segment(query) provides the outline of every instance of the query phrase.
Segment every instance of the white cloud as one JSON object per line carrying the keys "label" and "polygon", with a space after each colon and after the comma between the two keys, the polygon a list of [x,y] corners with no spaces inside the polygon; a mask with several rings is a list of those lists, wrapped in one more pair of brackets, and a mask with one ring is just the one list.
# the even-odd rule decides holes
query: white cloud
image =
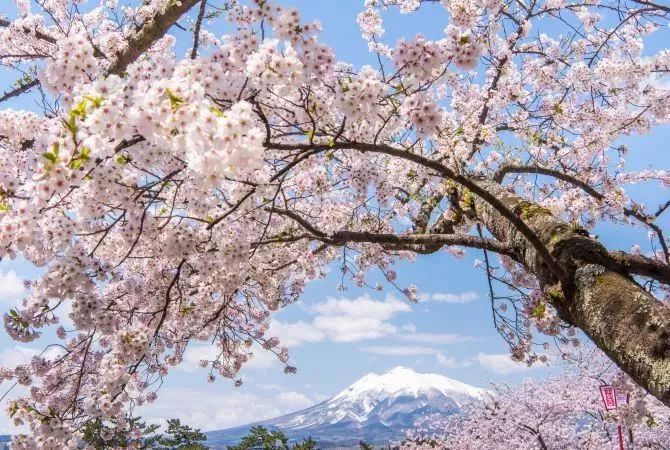
{"label": "white cloud", "polygon": [[437,345],[442,345],[465,342],[477,340],[477,338],[453,333],[412,333],[400,336],[400,340],[408,342]]}
{"label": "white cloud", "polygon": [[282,344],[288,347],[294,347],[306,342],[310,343],[322,341],[325,337],[325,333],[314,326],[314,324],[301,321],[290,323],[286,323],[275,320],[273,320],[267,333],[268,336],[277,336],[280,340]]}
{"label": "white cloud", "polygon": [[267,369],[275,367],[279,368],[283,366],[276,355],[270,351],[263,349],[259,347],[254,347],[253,352],[253,357],[243,365],[242,371],[247,370],[252,370]]}
{"label": "white cloud", "polygon": [[313,405],[314,403],[310,398],[305,395],[301,393],[290,391],[292,392],[282,392],[277,395],[276,399],[279,404],[289,408],[296,411],[306,408]]}
{"label": "white cloud", "polygon": [[480,365],[486,369],[492,372],[503,375],[530,370],[538,366],[528,367],[525,363],[514,361],[508,353],[504,354],[494,354],[478,353],[477,358]]}
{"label": "white cloud", "polygon": [[388,320],[394,315],[399,312],[409,312],[411,309],[408,302],[402,301],[392,296],[388,296],[385,300],[381,301],[371,299],[367,294],[354,299],[338,299],[330,298],[326,301],[313,306],[312,310],[321,315],[375,318],[381,320]]}
{"label": "white cloud", "polygon": [[23,282],[19,276],[14,271],[10,271],[5,273],[0,272],[0,302],[12,306],[16,305],[18,300],[20,300],[25,290]]}
{"label": "white cloud", "polygon": [[[183,371],[193,373],[202,370],[198,365],[199,361],[204,360],[212,360],[217,357],[218,352],[214,345],[195,345],[188,348],[184,354],[184,362],[177,367]],[[281,367],[281,364],[275,354],[256,346],[252,350],[253,356],[249,361],[245,363],[241,371],[252,370],[265,369],[273,367]]]}
{"label": "white cloud", "polygon": [[351,342],[368,339],[377,339],[387,336],[396,332],[396,327],[389,323],[378,319],[366,317],[336,316],[317,316],[313,323],[316,328],[326,333],[331,340],[338,342]]}
{"label": "white cloud", "polygon": [[238,426],[279,416],[304,409],[314,404],[314,401],[307,396],[297,392],[283,392],[276,395],[266,395],[260,396],[243,391],[244,387],[230,391],[216,393],[211,385],[203,383],[202,389],[166,388],[158,392],[158,398],[155,403],[142,406],[138,412],[143,418],[153,422],[164,422],[169,418],[179,418],[185,423],[205,431]]}
{"label": "white cloud", "polygon": [[402,330],[411,333],[415,333],[417,330],[416,326],[412,323],[408,323],[408,324],[402,326]]}
{"label": "white cloud", "polygon": [[650,84],[655,87],[659,89],[670,90],[670,76],[663,74],[656,74],[649,78]]}
{"label": "white cloud", "polygon": [[340,299],[330,298],[311,307],[309,311],[316,315],[311,322],[300,321],[291,323],[273,321],[267,335],[272,336],[277,336],[283,344],[292,347],[305,343],[326,341],[339,342],[353,342],[361,340],[377,339],[397,333],[396,327],[387,321],[398,313],[412,311],[408,303],[389,296],[382,300],[372,300],[367,294],[354,299]]}
{"label": "white cloud", "polygon": [[473,291],[468,291],[461,293],[434,293],[429,296],[429,301],[447,303],[458,304],[462,304],[471,302],[479,298],[478,294]]}
{"label": "white cloud", "polygon": [[360,349],[363,352],[386,356],[405,356],[426,355],[430,355],[438,353],[437,349],[420,346],[367,346]]}
{"label": "white cloud", "polygon": [[5,349],[0,352],[0,366],[9,367],[14,367],[18,365],[28,364],[34,356],[38,355],[41,351],[36,349],[17,345],[13,347]]}
{"label": "white cloud", "polygon": [[461,368],[468,367],[472,366],[473,362],[472,362],[471,358],[467,358],[461,361],[456,360],[456,358],[452,357],[448,357],[441,353],[437,353],[436,358],[437,364],[443,367],[450,368]]}
{"label": "white cloud", "polygon": [[45,350],[18,345],[12,346],[14,347],[4,349],[0,353],[0,366],[7,367],[13,367],[30,363],[33,357],[40,355],[47,359],[54,359],[63,354],[64,351],[60,347],[52,346]]}

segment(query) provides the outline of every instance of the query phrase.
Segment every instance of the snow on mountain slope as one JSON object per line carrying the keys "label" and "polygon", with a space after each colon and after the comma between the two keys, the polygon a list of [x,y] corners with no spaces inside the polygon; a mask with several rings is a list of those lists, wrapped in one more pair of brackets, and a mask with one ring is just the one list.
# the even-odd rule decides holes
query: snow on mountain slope
{"label": "snow on mountain slope", "polygon": [[464,401],[481,396],[483,390],[437,374],[419,374],[408,368],[402,367],[397,367],[382,375],[372,373],[365,376],[332,398],[312,408],[276,420],[286,426],[294,427],[328,423],[334,424],[346,420],[361,423],[371,419],[371,414],[380,403],[389,398],[409,397],[416,398],[422,396],[433,400],[442,396],[447,397],[454,401],[456,407],[460,407]]}
{"label": "snow on mountain slope", "polygon": [[411,395],[415,397],[422,393],[433,389],[439,391],[446,396],[450,396],[456,399],[460,398],[467,400],[473,397],[478,397],[485,391],[441,375],[433,374],[420,374],[408,368],[399,366],[384,374],[380,375],[372,373],[365,376],[332,398],[329,402],[360,402],[384,396]]}
{"label": "snow on mountain slope", "polygon": [[421,374],[404,367],[397,367],[384,374],[369,374],[360,379],[330,399],[302,411],[242,427],[208,433],[208,443],[233,443],[246,433],[252,425],[263,425],[267,427],[282,429],[290,438],[299,439],[310,436],[316,439],[322,446],[326,442],[335,442],[341,444],[350,441],[364,440],[368,442],[382,441],[387,442],[391,439],[401,439],[405,429],[410,428],[417,419],[425,415],[436,413],[447,415],[457,413],[465,402],[481,397],[485,390],[436,374]]}

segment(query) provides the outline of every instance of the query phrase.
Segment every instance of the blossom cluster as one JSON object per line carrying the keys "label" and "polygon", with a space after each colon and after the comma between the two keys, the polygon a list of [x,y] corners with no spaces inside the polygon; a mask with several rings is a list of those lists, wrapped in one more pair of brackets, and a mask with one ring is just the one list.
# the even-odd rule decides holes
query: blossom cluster
{"label": "blossom cluster", "polygon": [[[455,257],[484,230],[481,242],[504,246],[474,193],[462,180],[493,181],[585,234],[599,223],[639,224],[652,232],[652,244],[636,250],[656,262],[667,258],[662,234],[655,230],[656,208],[635,202],[626,185],[634,182],[670,186],[667,170],[628,171],[621,139],[670,121],[670,93],[652,78],[670,67],[668,50],[649,55],[641,50],[663,14],[622,9],[619,16],[595,4],[578,10],[559,1],[539,2],[528,11],[517,2],[445,0],[429,7],[446,8],[451,22],[432,40],[419,36],[401,38],[395,45],[384,41],[383,11],[397,7],[406,14],[421,6],[418,0],[368,0],[357,22],[379,57],[377,67],[338,63],[331,48],[320,41],[318,23],[303,23],[299,12],[264,0],[226,2],[225,8],[206,11],[196,50],[181,58],[181,44],[154,21],[181,15],[187,3],[174,1],[108,2],[82,12],[67,0],[42,0],[38,10],[19,0],[20,15],[0,31],[0,53],[21,78],[0,100],[12,106],[0,111],[0,259],[20,258],[41,269],[21,304],[7,311],[3,319],[8,335],[21,343],[56,338],[63,352],[43,354],[27,364],[0,370],[0,379],[25,385],[26,395],[11,402],[8,413],[31,434],[14,438],[15,448],[77,448],[80,428],[97,418],[116,428],[129,425],[122,420],[133,406],[155,401],[158,387],[173,367],[186,362],[193,342],[210,342],[214,353],[199,363],[206,379],[227,378],[241,385],[240,369],[260,351],[273,352],[287,373],[294,373],[286,346],[268,331],[272,312],[298,301],[307,284],[337,266],[345,285],[396,289],[412,302],[421,298],[420,287],[400,285],[395,263],[442,250]],[[543,361],[535,345],[542,335],[570,345],[576,342],[575,329],[562,322],[537,277],[510,253],[485,274],[521,292],[518,300],[493,298],[497,325],[516,360]],[[10,103],[27,93],[40,94],[42,113],[20,110],[26,103]],[[539,176],[532,171],[504,174],[504,168],[529,162],[547,173],[558,172],[561,177]],[[556,18],[572,14],[586,27],[579,34]],[[216,36],[208,21],[228,20],[226,36]],[[552,19],[556,27],[534,36],[532,25]],[[148,45],[138,56],[128,45],[129,39]]]}

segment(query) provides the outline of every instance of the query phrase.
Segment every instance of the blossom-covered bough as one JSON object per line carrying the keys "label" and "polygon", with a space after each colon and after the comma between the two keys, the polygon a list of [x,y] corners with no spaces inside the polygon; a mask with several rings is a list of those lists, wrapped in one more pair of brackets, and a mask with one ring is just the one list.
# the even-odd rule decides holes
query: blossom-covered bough
{"label": "blossom-covered bough", "polygon": [[[570,359],[564,362],[565,369],[561,374],[542,381],[527,380],[516,388],[496,383],[480,398],[464,406],[462,414],[446,417],[435,415],[420,420],[404,442],[397,446],[403,450],[427,450],[437,448],[447,450],[467,450],[507,448],[526,450],[574,449],[589,450],[619,448],[617,427],[621,425],[624,448],[666,450],[670,441],[670,409],[639,387],[604,355],[588,346],[584,351],[571,352]],[[616,410],[606,411],[603,406],[599,387],[606,383],[613,384],[621,400]]]}
{"label": "blossom-covered bough", "polygon": [[[147,0],[124,5],[116,1],[16,0],[19,14],[0,19],[0,64],[20,77],[0,98],[8,106],[0,112],[0,258],[21,257],[44,270],[21,307],[4,316],[5,328],[15,340],[28,342],[53,329],[63,344],[25,365],[2,371],[2,377],[30,387],[26,396],[10,404],[10,416],[31,428],[31,435],[15,437],[15,448],[75,448],[82,426],[96,418],[124,427],[123,417],[136,406],[153,399],[170,367],[180,364],[189,344],[209,340],[219,355],[201,364],[215,374],[234,379],[256,343],[288,363],[288,350],[267,333],[270,312],[297,300],[309,280],[322,277],[333,263],[361,287],[376,272],[415,301],[416,287],[397,287],[394,262],[444,250],[459,256],[465,247],[483,250],[495,324],[518,360],[536,361],[537,334],[567,342],[581,329],[638,383],[665,404],[670,404],[670,311],[662,300],[670,279],[667,245],[661,224],[667,204],[645,206],[626,196],[625,184],[642,181],[667,186],[670,176],[665,170],[627,171],[621,138],[646,132],[670,119],[670,94],[660,80],[670,69],[670,51],[645,52],[643,43],[667,31],[669,8],[651,1],[511,0],[367,1],[357,20],[378,64],[359,68],[337,62],[331,49],[318,40],[319,24],[303,24],[298,12],[264,1]],[[450,19],[440,40],[409,36],[391,47],[383,41],[383,10],[397,7],[408,13],[419,7],[447,8]],[[649,253],[610,251],[586,231],[601,221],[643,227],[650,231]],[[74,328],[57,325],[68,312]],[[216,36],[219,23],[231,32]],[[167,33],[189,39],[186,46]]]}

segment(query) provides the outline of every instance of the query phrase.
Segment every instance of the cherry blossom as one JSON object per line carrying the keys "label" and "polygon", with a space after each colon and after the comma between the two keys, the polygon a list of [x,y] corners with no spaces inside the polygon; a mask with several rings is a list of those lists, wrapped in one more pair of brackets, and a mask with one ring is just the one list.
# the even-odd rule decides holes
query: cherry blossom
{"label": "cherry blossom", "polygon": [[[581,328],[636,382],[667,405],[670,401],[667,377],[669,253],[662,222],[669,203],[641,204],[628,186],[643,182],[662,192],[670,183],[667,171],[657,167],[636,170],[627,165],[627,155],[638,150],[626,147],[625,137],[644,134],[670,121],[670,92],[656,81],[670,70],[670,51],[644,48],[668,26],[669,10],[652,2],[591,2],[550,0],[545,2],[366,0],[357,19],[371,52],[368,64],[358,67],[336,59],[335,52],[320,40],[320,23],[303,23],[300,12],[266,0],[237,0],[214,5],[193,0],[102,1],[16,0],[16,15],[0,18],[0,59],[13,78],[0,99],[0,259],[20,258],[40,269],[20,307],[6,311],[2,319],[9,337],[21,342],[58,341],[59,353],[45,352],[28,364],[0,370],[0,379],[25,385],[27,394],[9,403],[8,414],[31,433],[14,437],[14,448],[77,448],[81,428],[95,418],[121,428],[133,407],[156,400],[163,380],[195,342],[210,342],[216,356],[200,363],[204,378],[241,384],[240,369],[260,351],[274,352],[288,374],[295,372],[287,347],[268,333],[270,314],[297,301],[309,282],[339,269],[342,289],[349,285],[399,291],[410,301],[419,300],[421,286],[400,284],[396,264],[441,250],[458,258],[475,251],[489,291],[495,325],[515,359],[530,364],[545,360],[551,342],[577,347]],[[420,8],[445,8],[449,21],[428,38],[409,32],[396,42],[386,41],[384,17],[390,8],[408,14]],[[613,225],[644,230],[632,251],[605,248],[594,235],[596,226]],[[174,25],[186,14],[194,27],[186,33]]]}

